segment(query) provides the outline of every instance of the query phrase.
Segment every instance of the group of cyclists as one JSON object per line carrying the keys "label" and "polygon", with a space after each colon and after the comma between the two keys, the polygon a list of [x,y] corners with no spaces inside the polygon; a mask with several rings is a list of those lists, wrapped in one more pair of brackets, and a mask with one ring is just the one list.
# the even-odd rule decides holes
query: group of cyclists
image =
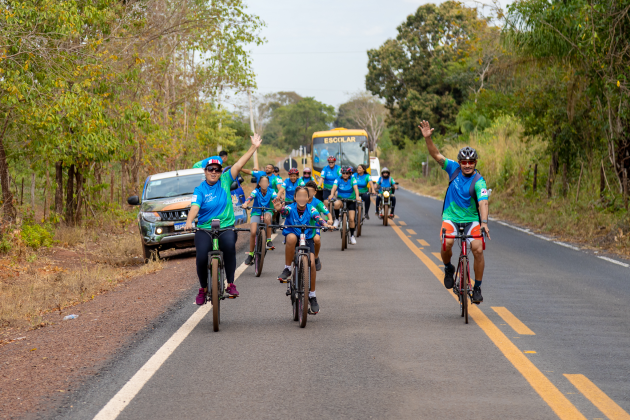
{"label": "group of cyclists", "polygon": [[[281,228],[285,246],[285,265],[277,280],[286,284],[291,276],[295,250],[301,233],[299,229],[280,226],[280,216],[285,218],[284,226],[305,225],[314,227],[305,231],[306,244],[310,249],[311,278],[309,296],[310,313],[315,314],[320,311],[316,296],[316,272],[321,270],[320,256],[321,236],[320,226],[335,229],[339,226],[339,212],[343,205],[341,199],[345,199],[349,218],[350,244],[356,244],[355,231],[356,203],[365,203],[365,218],[369,220],[370,197],[385,188],[398,189],[387,167],[382,169],[377,182],[372,181],[365,165],[356,167],[338,165],[334,156],[328,157],[328,166],[323,168],[319,182],[314,179],[310,168],[304,168],[301,178],[297,168],[288,169],[288,177],[284,180],[280,177],[278,168],[269,163],[263,170],[248,171],[243,168],[261,144],[262,138],[256,133],[251,139],[250,149],[232,166],[224,168],[223,156],[213,156],[201,161],[206,179],[195,189],[185,228],[190,231],[197,216],[197,228],[209,228],[213,219],[219,219],[221,229],[234,225],[233,205],[230,199],[230,187],[241,171],[250,175],[256,179],[256,187],[241,207],[250,208],[250,245],[245,264],[253,264],[255,239],[259,222],[267,225],[267,250],[275,249],[271,236],[271,224]],[[478,156],[474,149],[466,146],[459,151],[456,162],[445,157],[438,151],[431,138],[433,130],[427,121],[422,121],[419,127],[425,139],[429,153],[449,175],[449,184],[444,203],[441,231],[451,234],[463,227],[466,235],[479,236],[483,227],[489,240],[488,217],[488,193],[485,181],[476,169]],[[209,237],[196,231],[195,238],[197,272],[200,284],[196,303],[201,306],[208,301],[208,252],[213,248]],[[240,295],[233,282],[236,265],[236,232],[227,230],[219,236],[219,248],[223,254],[227,283],[226,293],[233,297]],[[480,240],[468,239],[474,258],[474,284],[471,301],[478,304],[482,302],[481,287],[484,269],[483,247]],[[447,289],[453,289],[455,268],[451,262],[454,239],[446,239],[441,255],[444,266],[444,284]],[[389,217],[394,218],[396,200],[393,193],[390,197],[391,208]],[[380,196],[376,195],[376,214],[379,214]],[[323,202],[314,196],[321,188],[323,195]],[[329,210],[332,202],[333,215]]]}

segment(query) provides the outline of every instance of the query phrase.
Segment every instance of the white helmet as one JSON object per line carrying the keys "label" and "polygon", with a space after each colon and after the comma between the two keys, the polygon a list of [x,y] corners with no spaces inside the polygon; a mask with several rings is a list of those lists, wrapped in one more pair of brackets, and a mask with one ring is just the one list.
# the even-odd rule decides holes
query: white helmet
{"label": "white helmet", "polygon": [[387,167],[383,167],[381,170],[381,175],[386,172],[389,173],[390,173],[389,169]]}

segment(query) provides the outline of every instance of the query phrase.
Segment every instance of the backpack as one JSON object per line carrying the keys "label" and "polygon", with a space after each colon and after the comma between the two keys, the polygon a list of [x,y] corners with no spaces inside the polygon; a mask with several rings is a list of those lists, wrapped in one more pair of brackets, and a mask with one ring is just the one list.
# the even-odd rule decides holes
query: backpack
{"label": "backpack", "polygon": [[[475,173],[472,181],[469,188],[469,195],[474,199],[477,211],[479,217],[479,221],[481,224],[478,201],[476,192],[475,185],[478,180],[482,178],[482,175],[475,168]],[[461,167],[458,167],[449,178],[449,183],[445,197],[446,198],[448,191],[452,183],[457,177],[461,172]],[[445,198],[443,203],[442,214],[444,213],[445,205]]]}

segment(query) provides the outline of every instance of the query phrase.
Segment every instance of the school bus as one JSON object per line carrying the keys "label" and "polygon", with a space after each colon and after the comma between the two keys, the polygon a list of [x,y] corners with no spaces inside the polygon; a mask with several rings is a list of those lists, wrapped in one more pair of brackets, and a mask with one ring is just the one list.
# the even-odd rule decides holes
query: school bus
{"label": "school bus", "polygon": [[358,164],[365,164],[368,169],[367,172],[370,173],[370,161],[368,144],[367,139],[367,132],[363,130],[339,128],[332,129],[334,130],[315,132],[312,137],[311,149],[313,166],[313,175],[319,179],[322,169],[328,165],[327,158],[333,155],[336,159],[336,164],[340,166],[352,166],[356,174]]}

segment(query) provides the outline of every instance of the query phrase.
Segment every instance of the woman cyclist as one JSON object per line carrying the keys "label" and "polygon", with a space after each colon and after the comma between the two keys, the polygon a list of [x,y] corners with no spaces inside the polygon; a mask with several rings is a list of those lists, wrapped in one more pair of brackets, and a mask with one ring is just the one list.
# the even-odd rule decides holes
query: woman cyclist
{"label": "woman cyclist", "polygon": [[[378,188],[378,192],[382,192],[382,188],[392,188],[395,190],[399,188],[395,183],[394,179],[390,177],[390,173],[388,168],[384,167],[381,171],[381,176],[377,182]],[[395,192],[393,190],[390,196],[391,207],[389,213],[389,218],[394,218],[394,211],[396,203],[396,198],[393,193]],[[376,215],[378,215],[380,207],[381,197],[379,194],[376,199]]]}
{"label": "woman cyclist", "polygon": [[299,172],[297,168],[291,168],[288,172],[289,176],[282,184],[278,184],[279,191],[278,195],[284,198],[284,200],[287,204],[293,202],[294,198],[294,193],[297,187],[303,185],[299,179]]}
{"label": "woman cyclist", "polygon": [[341,176],[341,168],[335,164],[336,160],[335,156],[328,156],[328,166],[323,168],[321,172],[321,183],[323,183],[323,200],[326,206],[328,206],[328,199],[331,194],[334,182],[337,179]]}
{"label": "woman cyclist", "polygon": [[[335,180],[331,194],[334,198],[336,192],[339,198],[342,198],[361,202],[356,180],[352,175],[354,169],[350,166],[344,166],[341,170],[341,177]],[[350,231],[350,244],[354,245],[356,244],[356,240],[354,236],[355,226],[355,219],[356,203],[353,201],[347,203]],[[343,205],[342,201],[336,200],[334,203],[335,219],[334,226],[336,229],[339,225],[339,211]]]}
{"label": "woman cyclist", "polygon": [[[312,180],[305,185],[309,192],[310,199],[309,204],[317,210],[320,215],[327,221],[330,219],[329,215],[330,213],[322,201],[321,201],[315,197],[316,192],[317,188],[317,183]],[[315,233],[314,239],[315,251],[315,257],[316,271],[321,271],[321,263],[319,257],[319,252],[321,245],[321,238],[320,231],[318,228]]]}
{"label": "woman cyclist", "polygon": [[[250,232],[250,251],[245,261],[245,265],[253,265],[255,240],[257,232],[258,225],[261,221],[267,225],[267,237],[266,248],[271,250],[275,249],[271,240],[271,221],[273,213],[273,203],[270,202],[277,198],[277,194],[270,188],[269,179],[267,176],[262,176],[259,180],[257,186],[243,204],[241,208],[246,209],[249,203],[253,202],[253,207],[258,207],[252,209],[250,216],[251,227]],[[260,210],[261,207],[267,210]]]}
{"label": "woman cyclist", "polygon": [[315,179],[312,176],[312,172],[310,168],[306,167],[303,170],[303,175],[300,179],[301,182],[304,186],[310,181]]}
{"label": "woman cyclist", "polygon": [[[208,160],[204,169],[206,179],[194,190],[191,207],[186,221],[185,230],[191,230],[193,222],[198,215],[198,228],[210,228],[213,219],[220,219],[220,228],[229,228],[234,226],[235,220],[230,191],[231,184],[236,178],[243,167],[262,143],[262,138],[257,134],[251,137],[251,147],[228,171],[223,172],[223,163],[220,157],[215,156]],[[196,300],[197,305],[203,305],[207,302],[208,280],[208,254],[212,249],[212,238],[205,232],[199,230],[195,232],[196,264],[200,287]],[[228,282],[227,293],[232,296],[240,295],[234,284],[234,275],[236,267],[236,252],[235,247],[237,236],[236,232],[227,230],[219,236],[219,248],[223,253],[226,277]]]}
{"label": "woman cyclist", "polygon": [[373,183],[370,179],[370,176],[367,172],[367,165],[361,164],[357,166],[357,172],[354,176],[357,182],[357,185],[359,192],[361,198],[364,203],[364,212],[365,218],[369,220],[369,211],[371,202],[370,198],[370,194],[375,194],[375,189]]}
{"label": "woman cyclist", "polygon": [[[309,193],[307,188],[303,186],[297,186],[295,193],[295,202],[287,205],[287,202],[283,205],[278,199],[274,203],[275,209],[285,216],[286,220],[285,225],[311,225],[311,220],[322,225],[326,224],[320,216],[316,209],[311,206],[308,202],[310,198]],[[286,282],[291,275],[291,265],[294,259],[295,249],[302,230],[295,228],[284,228],[283,233],[286,239],[285,256],[285,266],[282,272],[278,278],[279,281]],[[306,244],[310,249],[311,285],[309,293],[309,299],[310,309],[313,314],[319,313],[319,307],[316,297],[316,273],[314,239],[315,229],[305,229]]]}

